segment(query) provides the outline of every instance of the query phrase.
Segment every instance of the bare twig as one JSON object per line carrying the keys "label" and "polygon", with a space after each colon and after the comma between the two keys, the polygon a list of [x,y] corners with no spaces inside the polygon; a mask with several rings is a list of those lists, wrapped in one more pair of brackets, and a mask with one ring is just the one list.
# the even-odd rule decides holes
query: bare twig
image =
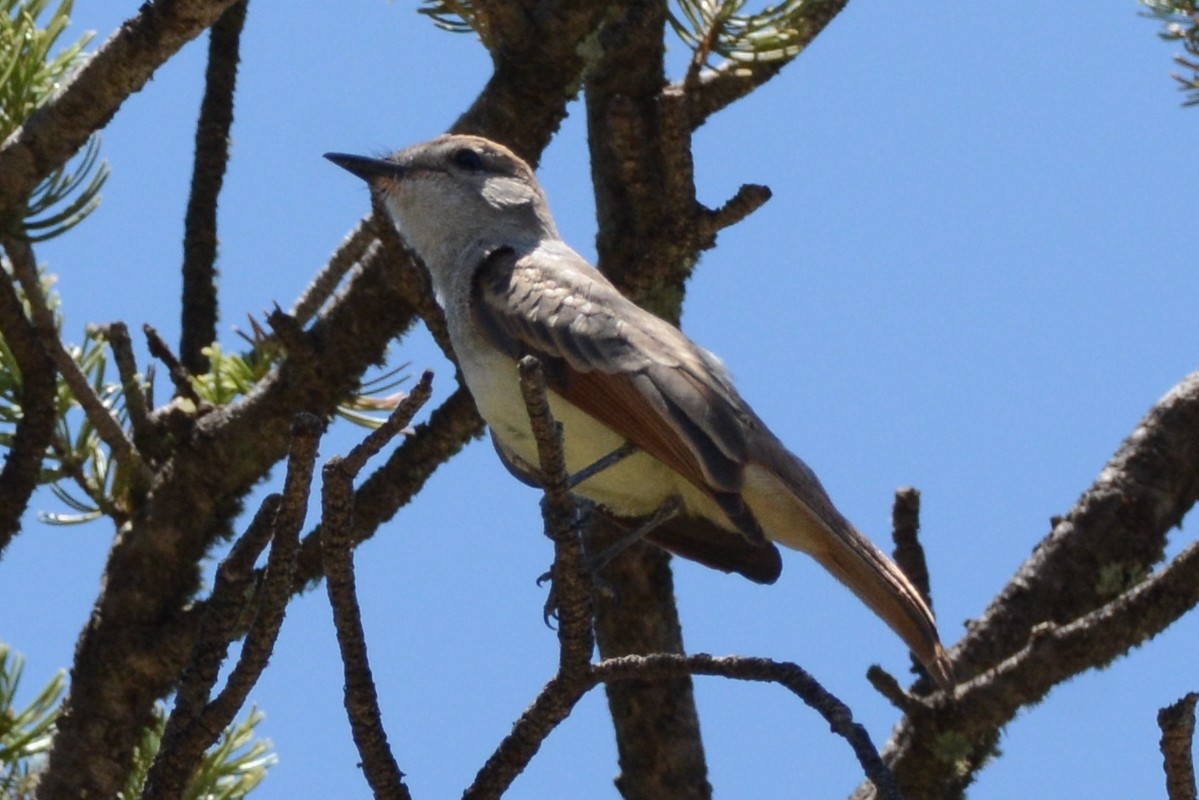
{"label": "bare twig", "polygon": [[[462,449],[465,443],[478,434],[482,424],[469,393],[460,387],[397,447],[382,466],[366,479],[355,493],[354,504],[355,511],[352,532],[354,547],[369,538],[422,488],[424,484],[438,467]],[[300,591],[323,575],[320,550],[320,531],[319,527],[304,537],[294,591]]]}
{"label": "bare twig", "polygon": [[852,711],[797,664],[767,659],[737,656],[717,657],[706,654],[683,655],[669,654],[655,654],[646,656],[629,656],[602,661],[594,667],[595,677],[606,682],[628,680],[660,680],[681,675],[714,675],[740,680],[774,682],[787,688],[826,720],[834,733],[846,739],[870,781],[877,787],[881,797],[891,800],[903,800],[892,773],[884,764],[864,727],[853,719]]}
{"label": "bare twig", "polygon": [[1196,800],[1197,792],[1192,753],[1196,704],[1199,700],[1199,694],[1191,692],[1172,705],[1161,709],[1158,714],[1158,723],[1162,733],[1160,744],[1166,775],[1167,795],[1170,800]]}
{"label": "bare twig", "polygon": [[218,308],[216,279],[217,237],[217,205],[228,162],[238,63],[240,59],[240,37],[245,22],[248,0],[238,0],[224,10],[210,30],[205,88],[196,129],[192,183],[184,222],[182,308],[180,355],[183,364],[194,374],[205,374],[209,368],[208,358],[201,351],[216,339]]}
{"label": "bare twig", "polygon": [[171,716],[167,721],[158,752],[148,773],[142,800],[163,800],[176,796],[192,775],[211,735],[197,725],[225,659],[246,602],[246,594],[252,584],[254,562],[270,540],[282,495],[273,494],[265,498],[246,532],[235,544],[217,570],[211,595],[207,602],[190,661],[182,677]]}
{"label": "bare twig", "polygon": [[[893,538],[895,545],[894,556],[896,563],[913,584],[931,609],[933,605],[930,590],[930,580],[924,551],[918,537],[920,522],[920,494],[918,490],[908,487],[897,490],[892,510]],[[921,678],[924,685],[931,691],[934,685],[927,671],[916,657],[911,655],[912,672]]]}
{"label": "bare twig", "polygon": [[522,772],[548,735],[568,716],[579,699],[598,683],[610,684],[631,681],[658,683],[673,681],[681,676],[710,675],[739,680],[773,682],[785,687],[824,717],[833,731],[849,743],[869,780],[877,787],[881,797],[891,800],[903,800],[897,785],[862,724],[854,721],[851,710],[796,664],[767,659],[735,656],[718,658],[710,655],[653,654],[644,656],[633,655],[603,660],[585,674],[569,680],[560,675],[549,682],[477,776],[475,782],[464,795],[464,800],[482,800],[500,797],[514,778]]}
{"label": "bare twig", "polygon": [[558,613],[560,649],[558,674],[549,682],[481,769],[464,795],[464,800],[482,800],[501,797],[514,778],[524,770],[546,737],[567,717],[584,694],[596,685],[589,663],[594,646],[591,609],[591,587],[578,528],[578,507],[569,490],[560,424],[555,421],[549,407],[545,377],[539,360],[530,356],[519,361],[520,386],[538,448],[540,478],[544,488],[543,513],[547,534],[555,544],[555,556],[551,574],[553,582],[552,597]]}
{"label": "bare twig", "polygon": [[148,401],[138,376],[132,345],[127,326],[122,322],[117,321],[100,327],[99,331],[111,346],[121,382],[125,405],[133,435],[134,441],[140,452],[148,447],[152,451],[154,447],[155,432],[150,419]]}
{"label": "bare twig", "polygon": [[[45,453],[52,440],[57,419],[56,406],[57,374],[53,363],[42,344],[32,323],[28,318],[10,277],[4,270],[0,270],[0,333],[16,363],[20,377],[19,399],[21,411],[0,476],[0,555],[19,530],[21,519],[36,487]],[[7,249],[12,248],[11,258],[21,257],[28,245],[23,242],[15,242],[5,237],[0,242]]]}
{"label": "bare twig", "polygon": [[560,675],[549,681],[535,700],[514,724],[512,729],[477,774],[473,783],[463,794],[463,800],[498,800],[517,776],[521,774],[538,751],[542,743],[559,724],[567,718],[577,703],[597,683],[594,674],[568,677]]}
{"label": "bare twig", "polygon": [[111,449],[115,458],[131,470],[131,476],[143,472],[144,466],[140,456],[118,421],[96,394],[87,378],[63,345],[55,321],[44,294],[32,249],[27,242],[9,238],[6,245],[15,275],[20,283],[31,313],[33,325],[43,346],[50,356],[88,418],[101,438]]}
{"label": "bare twig", "polygon": [[878,665],[873,665],[867,669],[866,678],[877,691],[903,713],[911,713],[920,706],[919,701],[912,695],[905,691],[897,679]]}
{"label": "bare twig", "polygon": [[594,647],[592,628],[591,586],[578,526],[579,518],[577,502],[569,492],[561,425],[554,420],[548,402],[546,380],[540,362],[532,356],[526,356],[519,362],[520,386],[538,449],[545,498],[543,508],[547,535],[554,541],[555,555],[552,569],[553,599],[559,622],[560,654],[559,671],[563,676],[587,672]]}
{"label": "bare twig", "polygon": [[148,324],[143,324],[143,331],[146,337],[150,354],[161,361],[168,369],[168,373],[174,387],[176,396],[189,400],[198,406],[202,401],[191,382],[190,374],[186,368],[182,365],[154,327]]}
{"label": "bare twig", "polygon": [[425,370],[414,388],[399,404],[384,423],[367,435],[363,440],[351,450],[343,460],[342,469],[352,477],[356,477],[367,461],[376,454],[411,422],[417,412],[430,398],[432,391],[433,371]]}
{"label": "bare twig", "polygon": [[375,797],[408,799],[410,795],[387,741],[368,658],[360,611],[357,600],[353,567],[353,481],[366,462],[406,426],[431,395],[433,373],[426,370],[417,386],[399,405],[384,424],[372,432],[344,458],[332,457],[323,470],[321,544],[327,591],[333,611],[336,631],[344,667],[345,683],[344,701],[355,742],[361,756],[364,772]]}
{"label": "bare twig", "polygon": [[312,351],[309,345],[309,341],[304,335],[303,327],[299,321],[276,305],[274,309],[267,315],[267,321],[278,340],[291,356],[301,353],[312,356]]}
{"label": "bare twig", "polygon": [[700,219],[698,235],[706,247],[714,246],[716,236],[719,232],[740,222],[770,200],[772,193],[768,186],[753,184],[743,184],[729,200],[715,210],[705,210]]}
{"label": "bare twig", "polygon": [[238,660],[222,690],[205,709],[197,725],[214,737],[230,723],[266,666],[283,620],[293,578],[300,531],[304,521],[323,422],[316,416],[302,413],[295,416],[292,427],[292,440],[284,486],[279,507],[274,520],[271,548],[265,575],[255,598],[256,610]]}
{"label": "bare twig", "polygon": [[372,250],[377,247],[373,226],[369,223],[368,219],[361,220],[341,243],[317,276],[308,286],[290,313],[303,325],[307,324],[334,293],[344,277],[356,264],[367,258]]}
{"label": "bare twig", "polygon": [[918,537],[920,524],[920,492],[911,486],[896,491],[892,510],[893,540],[895,544],[894,558],[897,564],[908,578],[918,590],[925,601],[931,608],[930,581],[924,551]]}
{"label": "bare twig", "polygon": [[361,617],[356,595],[351,534],[354,472],[341,457],[332,457],[323,469],[321,542],[327,593],[333,610],[334,622],[344,670],[344,703],[365,776],[375,798],[410,798],[409,793],[388,742],[379,707],[375,685],[369,663]]}

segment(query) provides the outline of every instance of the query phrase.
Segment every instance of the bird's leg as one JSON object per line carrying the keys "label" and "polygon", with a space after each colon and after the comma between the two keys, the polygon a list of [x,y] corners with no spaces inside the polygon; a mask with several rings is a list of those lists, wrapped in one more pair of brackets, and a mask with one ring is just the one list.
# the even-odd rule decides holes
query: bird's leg
{"label": "bird's leg", "polygon": [[[614,559],[631,546],[642,540],[656,528],[679,514],[682,509],[682,503],[679,498],[673,497],[668,500],[650,517],[646,519],[633,530],[626,533],[615,542],[596,555],[587,557],[587,569],[590,574],[595,589],[611,597],[617,596],[616,589],[600,575],[600,571]],[[543,611],[543,618],[548,627],[557,613],[557,599],[552,584]],[[577,523],[581,527],[595,508],[592,502],[580,499]],[[546,572],[538,578],[538,586],[552,578],[552,572]]]}
{"label": "bird's leg", "polygon": [[639,450],[638,446],[630,442],[626,443],[568,477],[567,484],[567,489],[573,489],[584,481],[617,464],[635,453]]}
{"label": "bird's leg", "polygon": [[616,557],[633,545],[642,540],[656,528],[678,515],[682,509],[682,501],[676,496],[669,499],[648,518],[635,528],[594,556],[589,558],[589,567],[595,576]]}
{"label": "bird's leg", "polygon": [[[543,621],[547,627],[552,627],[551,619],[557,619],[557,598],[553,581],[553,570],[551,569],[538,577],[536,582],[539,587],[550,581],[550,588],[543,609]],[[583,530],[595,508],[595,504],[587,499],[575,496],[576,511],[573,526],[577,536],[581,536]],[[594,583],[598,579],[593,570],[587,565],[588,570]]]}
{"label": "bird's leg", "polygon": [[[677,514],[680,507],[678,500],[672,500],[659,509],[651,518],[598,555],[589,559],[588,568],[594,583],[600,591],[612,591],[599,576],[598,572],[620,553],[649,533],[654,528]],[[628,458],[639,450],[638,445],[628,442],[567,477],[567,489],[572,490],[585,481]],[[588,518],[595,508],[594,503],[575,494],[576,510],[575,528],[581,532]],[[552,585],[542,613],[547,626],[551,618],[556,616],[556,599]],[[538,578],[537,584],[541,585],[552,577],[552,572],[546,572]],[[506,457],[516,459],[516,455],[504,453]],[[543,507],[546,499],[542,499]]]}

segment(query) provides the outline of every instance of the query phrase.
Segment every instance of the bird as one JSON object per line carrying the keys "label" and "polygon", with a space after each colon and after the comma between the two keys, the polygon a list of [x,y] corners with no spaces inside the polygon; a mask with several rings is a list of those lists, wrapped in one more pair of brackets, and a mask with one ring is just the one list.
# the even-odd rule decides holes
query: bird
{"label": "bird", "polygon": [[367,182],[406,245],[427,270],[462,376],[504,462],[524,476],[539,459],[519,383],[517,361],[531,354],[544,365],[552,414],[561,423],[567,470],[575,474],[617,452],[625,455],[577,483],[573,492],[620,518],[668,518],[647,537],[677,554],[766,583],[774,582],[782,566],[774,542],[805,552],[846,586],[899,636],[942,689],[951,691],[955,680],[930,607],[903,571],[839,512],[811,468],[784,446],[737,391],[721,361],[673,325],[636,305],[561,238],[544,192],[529,165],[504,145],[479,136],[447,134],[381,158],[330,152],[324,157]]}

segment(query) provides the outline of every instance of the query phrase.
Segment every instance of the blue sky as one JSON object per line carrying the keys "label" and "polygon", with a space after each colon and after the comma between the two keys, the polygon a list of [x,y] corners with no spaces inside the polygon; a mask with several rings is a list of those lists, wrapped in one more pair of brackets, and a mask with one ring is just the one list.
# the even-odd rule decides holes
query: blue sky
{"label": "blue sky", "polygon": [[[695,137],[700,200],[717,206],[743,182],[768,183],[775,197],[705,255],[690,287],[683,329],[724,358],[743,393],[780,437],[815,468],[841,509],[877,541],[886,542],[894,488],[913,484],[924,492],[923,534],[943,636],[953,642],[1087,486],[1150,405],[1196,366],[1199,335],[1190,215],[1199,169],[1192,152],[1199,110],[1184,110],[1169,75],[1173,51],[1132,3],[887,3],[853,0],[816,43],[769,86],[710,121]],[[472,37],[440,33],[406,3],[354,0],[336,5],[251,3],[244,44],[231,168],[221,206],[221,341],[236,347],[232,328],[276,302],[287,308],[368,205],[365,187],[319,157],[326,150],[378,153],[437,135],[469,104],[488,76],[489,60]],[[358,555],[363,611],[385,719],[398,760],[417,798],[457,796],[554,668],[555,637],[540,623],[544,591],[534,584],[552,555],[540,532],[536,494],[510,480],[485,442],[455,460]],[[41,247],[38,255],[57,276],[72,336],[88,322],[150,323],[177,340],[180,239],[207,40],[200,39],[164,68],[104,131],[104,153],[112,170],[100,211],[71,234]],[[1007,727],[1003,757],[981,774],[971,798],[1162,795],[1155,711],[1199,685],[1194,614],[1141,650],[1063,687]],[[782,580],[767,588],[676,560],[677,592],[689,650],[794,659],[850,704],[881,745],[897,716],[862,677],[871,662],[902,674],[908,658],[896,639],[849,595],[799,554],[787,554]],[[270,668],[252,695],[281,759],[258,797],[367,796],[341,707],[341,672],[323,591],[292,604]],[[713,783],[721,797],[844,797],[860,779],[850,753],[817,716],[777,690],[705,679],[696,684]],[[28,656],[27,690],[67,664],[97,588],[112,529],[101,523],[72,529],[29,525],[0,562],[0,636]],[[602,695],[595,694],[554,734],[509,797],[614,798],[615,753]],[[576,103],[540,170],[564,238],[591,256],[594,226],[581,107]],[[452,372],[423,333],[394,345],[392,362],[437,370],[437,398],[450,393]],[[71,33],[91,29],[104,39],[138,4],[79,0]],[[342,425],[322,445],[323,457],[343,451],[361,432]]]}

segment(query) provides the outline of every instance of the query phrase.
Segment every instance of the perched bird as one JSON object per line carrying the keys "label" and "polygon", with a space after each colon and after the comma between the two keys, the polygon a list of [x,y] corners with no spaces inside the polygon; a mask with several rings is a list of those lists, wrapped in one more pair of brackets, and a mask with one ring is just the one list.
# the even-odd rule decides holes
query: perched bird
{"label": "perched bird", "polygon": [[954,680],[929,607],[901,570],[838,512],[810,468],[785,448],[736,391],[720,361],[673,326],[629,301],[597,270],[560,238],[542,189],[529,166],[507,148],[478,136],[446,135],[381,159],[332,153],[325,157],[368,182],[382,201],[404,241],[427,267],[462,374],[503,458],[512,465],[538,464],[536,445],[518,383],[517,361],[526,354],[538,357],[547,373],[551,411],[561,423],[568,471],[578,472],[624,446],[633,453],[580,482],[574,491],[616,516],[640,518],[668,510],[674,518],[648,534],[651,539],[681,555],[764,582],[773,582],[781,565],[772,541],[806,552],[848,587],[904,640],[941,687],[950,688]]}

